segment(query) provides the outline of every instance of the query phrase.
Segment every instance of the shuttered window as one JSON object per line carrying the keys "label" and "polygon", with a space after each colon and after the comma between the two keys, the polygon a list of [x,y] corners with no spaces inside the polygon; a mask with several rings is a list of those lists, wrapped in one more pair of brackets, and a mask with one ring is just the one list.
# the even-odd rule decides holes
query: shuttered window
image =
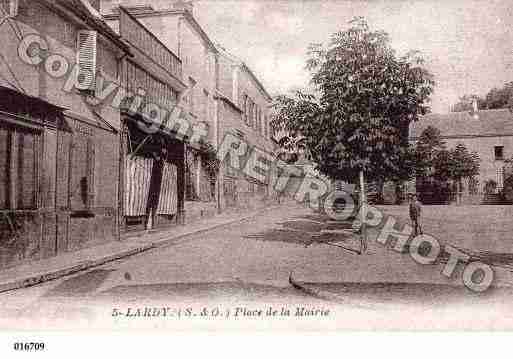
{"label": "shuttered window", "polygon": [[97,50],[97,31],[82,30],[77,33],[77,63],[78,67],[77,76],[77,83],[76,87],[81,90],[94,90],[95,85]]}
{"label": "shuttered window", "polygon": [[0,124],[0,209],[36,209],[37,205],[38,163],[37,159],[39,143],[39,133],[16,127],[5,126]]}

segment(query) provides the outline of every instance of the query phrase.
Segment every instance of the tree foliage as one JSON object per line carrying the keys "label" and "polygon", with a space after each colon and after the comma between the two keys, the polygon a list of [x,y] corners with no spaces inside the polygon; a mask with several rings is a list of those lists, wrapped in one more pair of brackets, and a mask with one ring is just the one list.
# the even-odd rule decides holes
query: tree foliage
{"label": "tree foliage", "polygon": [[450,151],[450,157],[451,159],[449,168],[450,178],[457,182],[464,178],[473,178],[479,174],[480,164],[480,160],[479,155],[475,152],[469,152],[465,146],[460,143],[454,149]]}
{"label": "tree foliage", "polygon": [[424,63],[418,52],[411,52],[399,58],[390,45],[389,35],[382,31],[371,31],[364,18],[355,18],[350,24],[348,29],[333,34],[329,45],[315,44],[310,46],[307,67],[311,74],[312,92],[298,91],[292,96],[278,96],[275,101],[276,114],[272,125],[295,138],[302,138],[305,146],[320,172],[331,178],[354,182],[362,169],[373,180],[408,178],[411,174],[412,152],[408,144],[408,129],[410,123],[429,111],[427,103],[434,86],[433,76],[424,68]]}
{"label": "tree foliage", "polygon": [[305,139],[301,137],[296,137],[285,135],[278,140],[278,144],[280,148],[277,157],[284,162],[288,164],[293,164],[297,162],[301,156],[306,154],[307,159],[308,158],[307,151],[305,144]]}
{"label": "tree foliage", "polygon": [[478,109],[503,109],[508,108],[513,109],[513,82],[509,82],[500,88],[493,88],[483,97],[474,94],[472,95],[465,95],[461,97],[457,103],[452,106],[451,110],[452,112],[471,111],[473,108],[472,104],[474,100],[477,100],[478,105]]}
{"label": "tree foliage", "polygon": [[463,144],[458,144],[455,148],[448,150],[445,143],[441,137],[439,130],[429,125],[421,134],[415,148],[415,168],[417,177],[432,178],[440,182],[451,180],[459,182],[464,178],[473,178],[479,174],[480,164],[480,160],[479,155],[475,152],[469,152]]}
{"label": "tree foliage", "polygon": [[414,162],[415,175],[418,177],[433,176],[435,171],[435,161],[438,154],[445,149],[445,142],[442,140],[440,131],[436,128],[432,126],[428,126],[421,134],[417,142],[414,153],[414,157],[415,163]]}

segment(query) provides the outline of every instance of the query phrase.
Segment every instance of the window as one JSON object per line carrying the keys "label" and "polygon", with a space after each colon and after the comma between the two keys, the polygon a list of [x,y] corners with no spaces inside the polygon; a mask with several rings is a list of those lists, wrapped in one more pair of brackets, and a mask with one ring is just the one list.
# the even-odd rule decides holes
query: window
{"label": "window", "polygon": [[17,0],[0,0],[0,5],[1,9],[0,13],[1,17],[5,16],[7,14],[10,16],[14,17],[18,15],[19,1]]}
{"label": "window", "polygon": [[189,102],[190,112],[193,113],[194,113],[195,109],[194,98],[194,94],[195,90],[196,82],[193,78],[190,77],[189,80]]}
{"label": "window", "polygon": [[503,160],[504,158],[504,147],[502,146],[495,146],[494,148],[495,160]]}
{"label": "window", "polygon": [[260,110],[258,106],[256,108],[256,124],[255,128],[258,133],[260,133]]}
{"label": "window", "polygon": [[247,109],[248,98],[246,94],[244,94],[243,97],[243,111],[244,111],[243,115],[244,123],[248,124],[248,107]]}
{"label": "window", "polygon": [[268,124],[268,120],[267,115],[264,115],[264,137],[267,139],[269,137]]}
{"label": "window", "polygon": [[258,117],[258,107],[255,103],[253,109],[254,109],[253,114],[253,121],[252,126],[255,130],[257,128],[258,124],[257,125]]}
{"label": "window", "polygon": [[209,97],[209,93],[208,91],[204,89],[203,92],[204,97],[203,102],[204,100],[203,109],[203,121],[207,121],[208,123],[208,113]]}
{"label": "window", "polygon": [[0,125],[0,209],[37,209],[37,175],[38,171],[37,166],[37,158],[39,142],[39,133],[21,128]]}
{"label": "window", "polygon": [[497,190],[501,192],[504,186],[504,168],[502,167],[496,169],[496,176]]}
{"label": "window", "polygon": [[77,82],[76,87],[81,90],[94,90],[95,86],[97,55],[97,35],[96,31],[82,30],[77,33],[77,64],[78,68],[77,75]]}
{"label": "window", "polygon": [[259,134],[263,136],[264,129],[263,118],[263,114],[261,108],[259,110]]}
{"label": "window", "polygon": [[248,125],[249,127],[253,127],[254,111],[254,103],[253,103],[250,98],[249,103],[249,110],[248,121]]}

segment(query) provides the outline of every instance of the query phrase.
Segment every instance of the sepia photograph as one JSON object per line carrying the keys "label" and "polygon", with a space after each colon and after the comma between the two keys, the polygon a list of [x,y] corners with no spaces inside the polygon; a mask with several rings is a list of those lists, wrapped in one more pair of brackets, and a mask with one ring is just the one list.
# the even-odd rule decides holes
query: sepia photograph
{"label": "sepia photograph", "polygon": [[[277,333],[375,331],[505,331],[513,329],[513,156],[513,2],[507,0],[0,0],[0,331],[8,335],[17,331],[118,332],[252,332]],[[7,342],[10,352],[47,352],[48,342],[36,338]]]}

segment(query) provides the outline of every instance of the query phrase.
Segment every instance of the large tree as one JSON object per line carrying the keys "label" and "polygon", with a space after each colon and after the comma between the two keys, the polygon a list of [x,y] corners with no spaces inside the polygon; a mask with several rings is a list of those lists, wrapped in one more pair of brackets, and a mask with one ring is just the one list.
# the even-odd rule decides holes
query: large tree
{"label": "large tree", "polygon": [[463,144],[458,144],[454,149],[448,150],[444,149],[436,153],[434,161],[434,171],[432,175],[438,180],[443,181],[452,180],[461,187],[461,183],[462,179],[468,179],[476,177],[479,173],[480,167],[480,160],[479,155],[475,152],[469,152]]}
{"label": "large tree", "polygon": [[[408,129],[410,123],[429,111],[427,101],[433,89],[433,76],[425,69],[423,61],[418,52],[410,52],[403,56],[398,56],[391,46],[388,34],[382,31],[371,31],[364,18],[355,18],[349,25],[348,29],[333,34],[329,45],[315,44],[310,46],[307,68],[311,73],[312,93],[297,91],[295,96],[279,96],[275,101],[276,113],[273,125],[293,136],[304,138],[304,143],[319,171],[330,178],[343,180],[354,183],[359,179],[361,189],[366,176],[370,181],[382,181],[388,179],[405,179],[411,175],[412,152],[408,144]],[[365,193],[361,190],[362,215],[365,215]],[[366,245],[363,238],[362,252]]]}
{"label": "large tree", "polygon": [[440,190],[439,184],[446,184],[449,180],[458,185],[459,191],[461,192],[463,179],[469,179],[473,178],[479,174],[480,164],[480,158],[476,152],[469,152],[463,144],[458,144],[455,148],[448,150],[440,136],[440,132],[435,128],[430,126],[424,130],[420,137],[415,150],[415,166],[418,185],[425,190],[426,183],[431,190],[436,189],[436,192]]}
{"label": "large tree", "polygon": [[415,164],[414,162],[415,176],[418,177],[425,177],[432,176],[435,170],[434,166],[437,155],[441,151],[445,149],[445,143],[441,136],[440,130],[432,126],[428,126],[421,134],[416,144],[414,156]]}
{"label": "large tree", "polygon": [[469,179],[473,178],[479,174],[480,164],[480,160],[479,155],[475,152],[469,152],[465,146],[460,143],[451,151],[451,161],[449,170],[450,174],[450,177],[458,186],[459,193],[462,191],[462,179]]}

